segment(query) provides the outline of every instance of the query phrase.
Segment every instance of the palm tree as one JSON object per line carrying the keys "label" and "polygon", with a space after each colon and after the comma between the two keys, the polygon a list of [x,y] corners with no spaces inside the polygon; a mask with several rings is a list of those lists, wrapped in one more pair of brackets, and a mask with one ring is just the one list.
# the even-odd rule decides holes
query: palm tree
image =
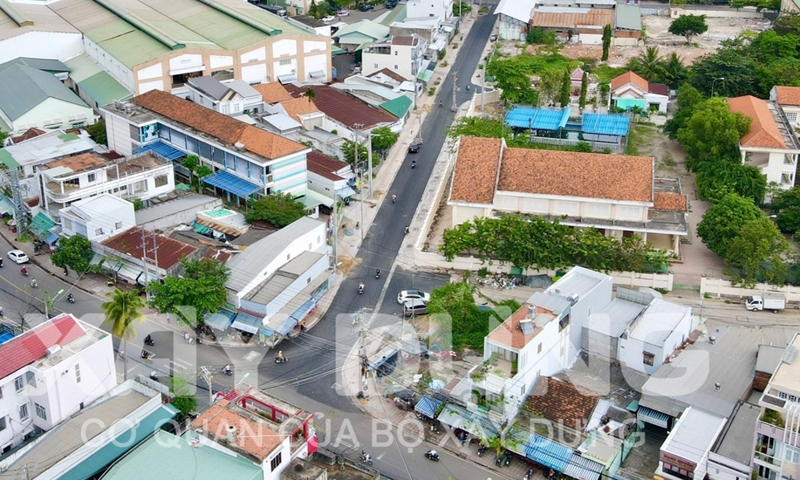
{"label": "palm tree", "polygon": [[310,103],[315,99],[316,95],[315,90],[312,88],[308,88],[304,94],[303,93],[303,97],[307,98],[309,103]]}
{"label": "palm tree", "polygon": [[124,291],[116,287],[113,292],[107,294],[112,299],[100,305],[107,316],[104,325],[110,325],[112,335],[124,340],[128,340],[135,337],[134,321],[142,321],[143,317],[140,311],[145,306],[145,302],[136,290]]}
{"label": "palm tree", "polygon": [[662,63],[660,56],[659,48],[656,46],[648,46],[645,51],[641,52],[639,56],[632,59],[629,63],[629,68],[634,71],[639,75],[648,80],[655,81],[660,77],[662,70]]}
{"label": "palm tree", "polygon": [[676,89],[679,85],[685,81],[688,75],[688,70],[683,63],[683,59],[676,53],[672,52],[668,59],[662,63],[662,72],[665,83],[672,89]]}

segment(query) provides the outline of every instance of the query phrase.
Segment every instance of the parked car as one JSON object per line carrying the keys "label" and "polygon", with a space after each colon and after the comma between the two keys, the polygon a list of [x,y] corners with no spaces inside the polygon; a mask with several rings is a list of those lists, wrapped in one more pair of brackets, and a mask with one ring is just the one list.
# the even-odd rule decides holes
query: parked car
{"label": "parked car", "polygon": [[374,6],[367,4],[360,6],[360,11],[365,12],[370,11],[374,9]]}
{"label": "parked car", "polygon": [[397,297],[398,303],[402,304],[409,300],[419,299],[427,303],[430,299],[430,294],[428,293],[417,290],[404,290],[399,293]]}
{"label": "parked car", "polygon": [[420,149],[420,144],[415,142],[414,142],[409,145],[408,153],[418,153]]}
{"label": "parked car", "polygon": [[385,8],[388,9],[392,9],[396,7],[398,3],[398,1],[396,0],[388,0],[385,4]]}
{"label": "parked car", "polygon": [[327,23],[325,24],[331,23],[335,21],[336,17],[332,15],[329,15],[322,18],[323,23]]}
{"label": "parked car", "polygon": [[8,252],[7,256],[11,260],[17,264],[23,264],[29,262],[29,259],[26,253],[20,250],[13,250]]}
{"label": "parked car", "polygon": [[493,42],[497,41],[498,37],[498,35],[496,34],[491,34],[489,38],[491,42]]}
{"label": "parked car", "polygon": [[346,9],[341,9],[336,12],[336,15],[339,17],[348,16],[350,15],[350,11]]}

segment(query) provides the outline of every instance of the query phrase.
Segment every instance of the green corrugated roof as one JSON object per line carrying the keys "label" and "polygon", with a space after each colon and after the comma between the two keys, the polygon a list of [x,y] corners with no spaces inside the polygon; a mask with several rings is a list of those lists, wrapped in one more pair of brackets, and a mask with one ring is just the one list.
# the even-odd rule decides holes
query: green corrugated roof
{"label": "green corrugated roof", "polygon": [[417,79],[421,80],[423,82],[427,82],[431,79],[434,72],[434,70],[430,70],[426,69],[420,71],[417,76]]}
{"label": "green corrugated roof", "polygon": [[131,426],[132,428],[116,437],[116,441],[110,442],[95,452],[91,456],[62,475],[58,480],[80,480],[91,477],[115,461],[141,442],[167,422],[177,416],[179,412],[170,403],[162,406],[136,424]]}
{"label": "green corrugated roof", "polygon": [[79,86],[96,102],[98,106],[108,105],[116,101],[130,97],[131,93],[123,86],[107,73],[102,71],[78,83]]}
{"label": "green corrugated roof", "polygon": [[0,149],[0,162],[8,168],[11,169],[20,167],[20,165],[6,149]]}
{"label": "green corrugated roof", "polygon": [[49,233],[50,229],[54,227],[56,223],[42,212],[38,212],[36,216],[34,216],[29,227],[37,236],[41,238],[45,238]]}
{"label": "green corrugated roof", "polygon": [[395,8],[386,14],[381,18],[379,20],[382,25],[389,26],[394,22],[399,22],[404,20],[407,16],[407,10],[406,5],[397,5]]}
{"label": "green corrugated roof", "polygon": [[84,102],[52,74],[17,63],[8,66],[0,71],[0,85],[4,85],[0,90],[0,108],[11,121],[15,121],[49,98],[55,98],[64,102],[86,107]]}
{"label": "green corrugated roof", "polygon": [[78,83],[104,70],[85,53],[84,53],[64,62],[69,70],[69,76],[74,82]]}
{"label": "green corrugated roof", "polygon": [[642,31],[641,14],[640,6],[636,5],[618,4],[616,8],[615,18],[616,22],[616,28],[618,28],[635,31]]}
{"label": "green corrugated roof", "polygon": [[403,118],[407,113],[411,107],[413,101],[404,95],[403,95],[393,99],[380,104],[380,107],[388,112],[398,118]]}
{"label": "green corrugated roof", "polygon": [[389,34],[390,30],[387,26],[368,20],[362,20],[356,23],[346,26],[337,31],[336,36],[341,39],[346,36],[356,38],[365,38],[361,41],[352,41],[349,37],[347,43],[363,43],[369,40],[380,40],[386,38]]}
{"label": "green corrugated roof", "polygon": [[230,455],[208,446],[198,445],[195,449],[189,441],[196,434],[192,429],[183,437],[177,437],[166,432],[160,431],[132,451],[109,470],[108,477],[117,480],[175,480],[180,479],[205,480],[233,479],[242,480],[263,480],[263,470],[248,459],[238,455]]}
{"label": "green corrugated roof", "polygon": [[67,72],[70,71],[65,64],[58,60],[50,59],[41,59],[22,57],[20,57],[0,65],[0,70],[14,63],[22,64],[29,67],[48,72],[52,74]]}
{"label": "green corrugated roof", "polygon": [[77,134],[73,133],[69,132],[71,133],[65,133],[57,137],[65,143],[76,140],[80,139],[80,138]]}

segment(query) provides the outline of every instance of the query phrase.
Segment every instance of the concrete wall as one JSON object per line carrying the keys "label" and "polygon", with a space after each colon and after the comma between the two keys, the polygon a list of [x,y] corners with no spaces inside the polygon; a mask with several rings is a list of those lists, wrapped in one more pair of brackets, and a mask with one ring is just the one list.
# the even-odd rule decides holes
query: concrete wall
{"label": "concrete wall", "polygon": [[753,9],[714,9],[692,8],[691,9],[678,7],[672,7],[669,12],[671,18],[677,18],[684,15],[704,15],[709,18],[764,18],[764,14]]}
{"label": "concrete wall", "polygon": [[618,338],[610,336],[600,332],[584,327],[581,333],[581,348],[591,354],[610,361],[616,360],[617,356],[618,342]]}
{"label": "concrete wall", "polygon": [[221,199],[212,197],[207,197],[207,202],[198,205],[194,204],[185,209],[172,211],[164,214],[164,216],[151,220],[145,222],[139,223],[140,212],[145,213],[151,210],[156,209],[166,210],[169,206],[171,202],[166,202],[150,208],[141,210],[137,214],[137,225],[146,230],[163,230],[169,227],[182,224],[189,224],[196,219],[196,212],[214,209],[222,206],[223,203]]}
{"label": "concrete wall", "polygon": [[131,125],[128,120],[109,111],[105,111],[105,117],[107,140],[109,149],[115,151],[124,156],[128,156],[132,155],[133,147],[131,135]]}
{"label": "concrete wall", "polygon": [[[800,301],[800,287],[790,286],[777,287],[761,283],[756,285],[752,288],[743,288],[735,286],[730,281],[717,278],[703,277],[701,280],[700,292],[702,296],[706,294],[720,298],[723,296],[734,297],[741,299],[748,296],[757,295],[761,295],[766,292],[772,292],[783,293],[786,297],[788,302],[796,302]],[[743,306],[741,311],[746,311]],[[791,308],[788,304],[786,308]]]}

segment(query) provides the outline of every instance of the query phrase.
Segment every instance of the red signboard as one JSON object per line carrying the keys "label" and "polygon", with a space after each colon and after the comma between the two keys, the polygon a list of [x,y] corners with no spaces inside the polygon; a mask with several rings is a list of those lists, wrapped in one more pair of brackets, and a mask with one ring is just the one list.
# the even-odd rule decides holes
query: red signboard
{"label": "red signboard", "polygon": [[693,462],[688,461],[682,458],[660,451],[660,460],[666,463],[677,466],[690,472],[694,471],[697,465]]}

